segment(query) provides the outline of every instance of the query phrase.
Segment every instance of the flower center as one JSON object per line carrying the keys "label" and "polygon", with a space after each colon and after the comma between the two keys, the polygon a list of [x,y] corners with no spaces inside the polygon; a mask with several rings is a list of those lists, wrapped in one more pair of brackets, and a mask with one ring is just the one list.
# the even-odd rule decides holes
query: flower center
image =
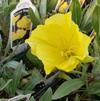
{"label": "flower center", "polygon": [[63,50],[65,51],[61,51],[61,56],[62,56],[68,59],[69,57],[74,55],[76,54],[72,51],[74,50]]}

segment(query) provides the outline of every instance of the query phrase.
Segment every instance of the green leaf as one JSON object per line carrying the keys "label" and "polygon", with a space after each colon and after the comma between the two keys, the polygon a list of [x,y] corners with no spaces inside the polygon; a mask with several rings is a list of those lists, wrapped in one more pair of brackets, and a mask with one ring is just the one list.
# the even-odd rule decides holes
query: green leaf
{"label": "green leaf", "polygon": [[39,13],[36,7],[35,6],[34,12],[32,8],[29,8],[29,12],[30,18],[33,24],[34,27],[35,25],[35,27],[41,23],[41,21]]}
{"label": "green leaf", "polygon": [[100,96],[100,80],[96,80],[91,83],[90,84],[87,90],[88,92],[88,94],[94,94]]}
{"label": "green leaf", "polygon": [[99,38],[100,40],[100,6],[98,5],[96,5],[96,6],[93,13],[92,19],[93,23],[93,27],[95,30],[97,34],[97,37],[96,37],[98,41],[99,42],[100,42]]}
{"label": "green leaf", "polygon": [[36,85],[42,81],[44,80],[42,79],[44,79],[40,73],[37,69],[34,69],[32,73],[32,77],[31,78],[28,82],[23,88],[23,89],[25,93],[25,94],[31,91],[32,91],[32,90]]}
{"label": "green leaf", "polygon": [[16,8],[16,3],[12,4],[11,4],[5,7],[4,9],[4,13],[7,13],[4,15],[9,15],[10,14],[13,9],[14,11],[15,6]]}
{"label": "green leaf", "polygon": [[[0,19],[3,19],[1,20],[0,21],[0,26],[5,36],[7,36],[9,32],[10,19],[10,15],[11,11],[15,8],[16,4],[9,4],[11,5],[2,6],[2,9],[0,11]],[[7,19],[7,20],[6,21],[6,19]]]}
{"label": "green leaf", "polygon": [[88,56],[87,57],[86,56],[82,62],[85,63],[93,62],[95,59],[94,57]]}
{"label": "green leaf", "polygon": [[0,92],[6,83],[6,81],[2,78],[0,78]]}
{"label": "green leaf", "polygon": [[72,13],[72,18],[75,23],[79,25],[80,24],[82,9],[81,11],[81,6],[79,2],[79,0],[72,0],[72,2],[70,8],[70,9]]}
{"label": "green leaf", "polygon": [[39,101],[51,101],[52,95],[52,89],[50,87],[42,96]]}
{"label": "green leaf", "polygon": [[8,6],[8,0],[3,1],[3,0],[2,1],[2,6],[4,7]]}
{"label": "green leaf", "polygon": [[29,101],[36,101],[32,96]]}
{"label": "green leaf", "polygon": [[12,79],[11,79],[6,82],[2,79],[0,79],[0,91],[1,91],[7,87],[12,81]]}
{"label": "green leaf", "polygon": [[91,31],[93,27],[92,26],[92,17],[95,7],[95,2],[91,2],[88,7],[88,9],[86,6],[87,9],[85,13],[83,9],[84,15],[83,13],[82,19],[80,25],[80,29],[83,31],[87,32],[87,33]]}
{"label": "green leaf", "polygon": [[21,62],[17,67],[17,68],[14,74],[13,79],[12,85],[13,91],[15,91],[19,84],[20,80],[22,76],[22,71],[24,67],[24,66]]}
{"label": "green leaf", "polygon": [[[17,61],[12,60],[12,61],[7,62],[3,67],[6,67],[10,69],[11,68],[15,70],[17,69],[20,63]],[[23,64],[24,69],[23,67],[22,70],[23,75],[24,75],[28,74],[26,70],[25,69],[25,65]]]}
{"label": "green leaf", "polygon": [[84,82],[82,80],[78,79],[72,79],[67,81],[62,84],[61,85],[55,92],[53,96],[52,97],[53,100],[59,99],[65,96],[66,96],[72,92],[76,90],[77,90],[84,85]]}
{"label": "green leaf", "polygon": [[41,0],[41,2],[39,8],[40,14],[42,18],[45,18],[47,13],[47,0]]}
{"label": "green leaf", "polygon": [[10,4],[17,3],[19,1],[17,0],[8,0],[9,5]]}
{"label": "green leaf", "polygon": [[14,96],[18,86],[22,77],[22,75],[23,71],[22,73],[24,66],[22,63],[23,62],[20,62],[15,71],[12,78],[13,79],[11,83],[10,83],[8,87],[7,85],[7,91],[9,94],[10,95]]}
{"label": "green leaf", "polygon": [[2,42],[1,33],[0,35],[0,52],[2,48]]}
{"label": "green leaf", "polygon": [[96,60],[93,66],[94,67],[92,71],[93,75],[97,78],[99,78],[100,72],[100,58],[96,58]]}
{"label": "green leaf", "polygon": [[61,78],[65,79],[66,80],[70,80],[72,78],[66,74],[67,73],[61,72],[58,77]]}
{"label": "green leaf", "polygon": [[98,5],[100,6],[100,0],[96,0]]}
{"label": "green leaf", "polygon": [[19,62],[15,61],[9,61],[11,62],[7,62],[4,66],[4,67],[16,69],[19,64]]}
{"label": "green leaf", "polygon": [[48,11],[49,12],[53,10],[54,10],[54,9],[56,5],[58,0],[48,0],[47,12]]}
{"label": "green leaf", "polygon": [[82,77],[81,75],[82,80],[86,81],[88,78],[88,73],[87,75],[88,68],[88,64],[81,64],[82,70]]}

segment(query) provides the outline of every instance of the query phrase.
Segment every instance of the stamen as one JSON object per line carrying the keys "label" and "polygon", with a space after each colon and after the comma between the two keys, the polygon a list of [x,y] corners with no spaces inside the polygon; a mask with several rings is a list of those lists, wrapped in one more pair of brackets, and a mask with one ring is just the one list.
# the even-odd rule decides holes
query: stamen
{"label": "stamen", "polygon": [[71,50],[64,50],[66,51],[61,51],[61,56],[66,57],[64,58],[68,58],[73,55],[74,55],[74,52]]}

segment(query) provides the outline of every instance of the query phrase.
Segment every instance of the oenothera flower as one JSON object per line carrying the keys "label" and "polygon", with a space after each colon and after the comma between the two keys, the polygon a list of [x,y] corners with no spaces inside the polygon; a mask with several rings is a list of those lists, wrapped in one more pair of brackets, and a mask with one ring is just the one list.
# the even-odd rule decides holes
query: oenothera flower
{"label": "oenothera flower", "polygon": [[89,60],[87,57],[89,57],[88,54],[88,47],[91,41],[91,38],[88,36],[79,31],[79,29],[77,25],[72,21],[71,16],[71,12],[64,14],[56,14],[46,20],[44,25],[39,25],[32,33],[29,39],[26,40],[26,42],[30,45],[32,54],[37,56],[38,58],[42,60],[46,74],[48,74],[52,72],[53,70],[58,69],[67,72],[71,71],[82,61],[86,59]]}

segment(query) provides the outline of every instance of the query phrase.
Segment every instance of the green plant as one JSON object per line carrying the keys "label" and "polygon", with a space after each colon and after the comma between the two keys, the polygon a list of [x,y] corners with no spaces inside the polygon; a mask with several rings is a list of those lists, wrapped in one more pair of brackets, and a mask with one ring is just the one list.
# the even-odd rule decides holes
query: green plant
{"label": "green plant", "polygon": [[[44,73],[42,61],[37,58],[37,57],[32,55],[30,49],[27,44],[18,44],[18,46],[14,51],[10,50],[10,47],[9,47],[5,49],[7,43],[5,42],[8,38],[10,19],[10,14],[13,9],[14,9],[17,2],[16,0],[5,0],[4,4],[0,4],[0,100],[2,100],[2,98],[7,99],[13,98],[17,96],[17,98],[21,99],[26,98],[30,100],[28,101],[53,101],[51,100],[60,101],[100,101],[100,48],[100,0],[92,0],[94,1],[89,0],[89,2],[85,1],[85,4],[81,7],[80,2],[79,4],[78,0],[73,0],[68,10],[72,12],[72,18],[74,22],[78,24],[81,31],[91,36],[91,37],[94,36],[94,32],[96,32],[96,36],[91,44],[89,48],[89,53],[96,59],[92,62],[87,64],[83,63],[79,65],[79,68],[69,73],[67,73],[60,71],[56,71],[47,76]],[[32,0],[36,8],[35,12],[33,12],[30,7],[29,14],[32,22],[35,27],[40,24],[44,24],[45,20],[45,19],[58,12],[55,8],[57,5],[57,0]]]}

